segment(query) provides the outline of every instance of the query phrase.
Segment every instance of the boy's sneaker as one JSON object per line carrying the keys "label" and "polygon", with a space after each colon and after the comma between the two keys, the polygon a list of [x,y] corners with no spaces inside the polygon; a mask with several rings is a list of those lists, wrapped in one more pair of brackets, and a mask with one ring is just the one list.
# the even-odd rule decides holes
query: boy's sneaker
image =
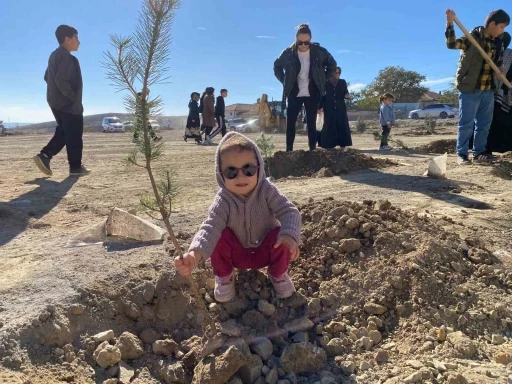
{"label": "boy's sneaker", "polygon": [[72,176],[83,176],[87,175],[91,173],[91,170],[87,169],[83,164],[80,168],[74,169],[70,169],[70,171],[69,175]]}
{"label": "boy's sneaker", "polygon": [[489,162],[497,159],[496,158],[496,157],[490,154],[486,153],[481,153],[481,154],[473,156],[473,161],[478,163],[482,163]]}
{"label": "boy's sneaker", "polygon": [[235,289],[233,275],[232,273],[231,275],[224,277],[215,276],[215,282],[214,295],[215,299],[219,302],[227,302],[235,297]]}
{"label": "boy's sneaker", "polygon": [[286,273],[279,278],[275,278],[269,275],[271,281],[275,291],[277,298],[281,299],[290,297],[296,290],[288,274]]}
{"label": "boy's sneaker", "polygon": [[49,176],[52,176],[52,172],[50,166],[50,160],[45,154],[41,153],[40,153],[33,157],[33,159],[35,163],[42,173],[43,173]]}
{"label": "boy's sneaker", "polygon": [[471,163],[467,155],[458,155],[457,158],[457,163],[460,165],[470,165]]}

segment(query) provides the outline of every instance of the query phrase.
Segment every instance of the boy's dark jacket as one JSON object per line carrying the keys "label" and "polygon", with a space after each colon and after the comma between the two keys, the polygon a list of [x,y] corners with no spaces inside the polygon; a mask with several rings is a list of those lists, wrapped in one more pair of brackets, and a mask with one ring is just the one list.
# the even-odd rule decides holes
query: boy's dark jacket
{"label": "boy's dark jacket", "polygon": [[49,57],[47,69],[45,73],[44,78],[47,84],[47,103],[54,109],[75,115],[83,115],[82,97],[83,87],[82,76],[80,66],[77,58],[60,45]]}
{"label": "boy's dark jacket", "polygon": [[225,104],[224,97],[220,96],[219,95],[216,99],[215,110],[215,116],[218,117],[225,117]]}
{"label": "boy's dark jacket", "polygon": [[[459,91],[470,93],[475,92],[478,88],[478,84],[480,73],[485,62],[479,50],[470,43],[470,44],[466,50],[461,50],[456,77],[456,86]],[[485,50],[484,26],[473,28],[470,33],[484,50]],[[499,58],[503,53],[501,49],[502,41],[499,37],[495,39],[496,51],[494,61],[497,65]]]}

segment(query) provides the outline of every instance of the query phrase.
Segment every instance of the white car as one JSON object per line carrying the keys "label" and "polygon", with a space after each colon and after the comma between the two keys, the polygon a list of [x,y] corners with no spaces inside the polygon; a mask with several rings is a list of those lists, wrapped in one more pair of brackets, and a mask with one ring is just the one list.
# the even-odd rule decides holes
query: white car
{"label": "white car", "polygon": [[149,125],[155,130],[156,130],[160,129],[160,125],[157,120],[149,120]]}
{"label": "white car", "polygon": [[111,132],[125,132],[125,128],[123,124],[119,118],[115,117],[105,117],[102,122],[102,126],[103,130],[104,133]]}
{"label": "white car", "polygon": [[419,119],[424,118],[428,115],[433,118],[440,118],[444,119],[450,117],[455,117],[459,112],[458,108],[452,105],[446,104],[432,104],[420,109],[413,110],[409,112],[409,119]]}
{"label": "white car", "polygon": [[257,132],[259,129],[258,123],[258,119],[252,119],[254,120],[249,120],[247,123],[238,125],[236,128],[237,133],[238,132],[245,133]]}
{"label": "white car", "polygon": [[123,121],[123,126],[125,129],[126,130],[132,129],[134,125],[132,121],[125,121],[124,123]]}

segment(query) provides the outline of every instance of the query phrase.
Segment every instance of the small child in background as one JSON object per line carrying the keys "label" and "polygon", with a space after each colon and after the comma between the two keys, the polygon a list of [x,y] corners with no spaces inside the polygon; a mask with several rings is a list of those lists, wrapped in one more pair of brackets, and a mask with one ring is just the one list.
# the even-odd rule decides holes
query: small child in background
{"label": "small child in background", "polygon": [[381,142],[379,150],[383,151],[387,151],[391,149],[388,144],[388,140],[392,126],[395,125],[395,120],[392,105],[394,100],[394,96],[390,93],[384,93],[379,99],[381,104],[380,109],[380,124],[382,128]]}
{"label": "small child in background", "polygon": [[211,263],[215,277],[214,298],[220,302],[227,302],[235,296],[234,279],[234,269],[261,269],[268,266],[268,274],[278,298],[290,297],[296,290],[287,272],[290,262],[300,257],[298,245],[300,240],[301,216],[297,208],[265,176],[262,156],[256,144],[245,136],[235,132],[228,132],[220,142],[216,152],[216,177],[220,188],[209,210],[208,216],[201,226],[183,259],[175,258],[175,267],[182,276],[188,276],[201,260],[211,259]]}
{"label": "small child in background", "polygon": [[185,143],[189,137],[195,139],[196,143],[200,144],[202,140],[201,139],[200,125],[199,106],[198,102],[200,98],[200,94],[194,91],[191,95],[191,99],[188,105],[189,111],[184,138]]}

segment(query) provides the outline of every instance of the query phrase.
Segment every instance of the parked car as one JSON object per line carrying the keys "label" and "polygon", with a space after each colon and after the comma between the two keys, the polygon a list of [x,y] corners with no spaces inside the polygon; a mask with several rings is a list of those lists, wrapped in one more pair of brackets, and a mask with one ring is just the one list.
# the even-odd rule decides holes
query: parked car
{"label": "parked car", "polygon": [[125,128],[123,124],[119,118],[115,117],[105,117],[102,122],[102,126],[103,130],[104,133],[111,132],[125,132]]}
{"label": "parked car", "polygon": [[444,119],[450,117],[455,117],[459,112],[458,108],[452,105],[446,104],[431,104],[421,109],[413,110],[409,112],[409,119],[419,119],[424,118],[428,115],[433,118],[437,118],[438,117]]}
{"label": "parked car", "polygon": [[228,121],[228,127],[230,131],[235,131],[238,125],[247,123],[247,120],[242,118],[235,118],[237,119],[232,119]]}
{"label": "parked car", "polygon": [[254,120],[249,120],[247,123],[238,125],[236,128],[237,133],[238,132],[245,133],[257,132],[259,129],[258,123],[258,119],[252,119]]}
{"label": "parked car", "polygon": [[154,130],[158,130],[160,129],[160,125],[157,120],[149,120],[149,124]]}
{"label": "parked car", "polygon": [[123,126],[125,129],[126,130],[132,129],[134,125],[132,121],[125,121],[124,123],[123,121]]}

